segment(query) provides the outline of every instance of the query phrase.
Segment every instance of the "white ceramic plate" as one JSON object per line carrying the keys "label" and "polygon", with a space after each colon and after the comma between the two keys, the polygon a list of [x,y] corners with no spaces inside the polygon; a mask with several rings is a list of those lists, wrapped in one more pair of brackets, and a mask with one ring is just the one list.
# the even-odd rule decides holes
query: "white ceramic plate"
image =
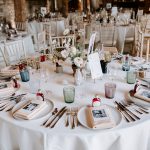
{"label": "white ceramic plate", "polygon": [[9,68],[12,66],[8,66],[0,70],[0,76],[5,77],[11,77],[17,75],[15,74],[19,74],[19,69],[15,69],[13,70]]}
{"label": "white ceramic plate", "polygon": [[129,92],[128,91],[128,95],[129,101],[130,99],[133,103],[134,102],[139,105],[146,106],[150,107],[150,102],[145,101],[141,99],[131,96]]}
{"label": "white ceramic plate", "polygon": [[[13,90],[9,92],[6,92],[2,94],[1,92],[0,97],[1,98],[7,98],[11,96],[17,91],[18,91],[19,87],[20,89],[20,84],[18,88],[13,88]],[[0,84],[2,84],[1,82]],[[0,100],[1,100],[1,99],[0,98]]]}
{"label": "white ceramic plate", "polygon": [[[87,115],[87,111],[88,107],[84,106],[86,107],[83,107],[79,110],[78,115],[79,116],[77,116],[80,123],[85,127],[91,129],[96,130],[99,129],[97,130],[102,130],[102,128],[97,128],[95,129],[91,128],[89,121],[89,119]],[[122,118],[122,117],[119,111],[112,107],[107,105],[109,107],[110,111],[112,114],[112,116],[115,122],[116,126],[121,122]],[[104,128],[103,130],[105,130]]]}
{"label": "white ceramic plate", "polygon": [[[42,112],[38,114],[35,118],[31,119],[32,120],[40,119],[47,116],[52,111],[54,107],[54,103],[51,101],[47,99],[45,100],[47,104],[47,107],[42,111],[40,111]],[[23,98],[23,100],[14,106],[12,110],[12,115],[15,119],[19,120],[23,120],[25,119],[15,117],[13,114],[14,114],[14,112],[21,108],[24,104],[26,104],[29,100],[29,99],[33,98],[31,99],[37,99],[35,98],[37,97],[32,94],[25,96],[25,98]]]}

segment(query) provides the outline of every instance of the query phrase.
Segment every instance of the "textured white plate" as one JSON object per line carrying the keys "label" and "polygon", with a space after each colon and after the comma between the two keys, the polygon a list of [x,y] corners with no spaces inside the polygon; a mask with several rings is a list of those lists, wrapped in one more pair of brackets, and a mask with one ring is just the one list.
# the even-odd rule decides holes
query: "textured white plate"
{"label": "textured white plate", "polygon": [[[51,101],[47,99],[45,100],[47,104],[47,107],[43,110],[34,118],[32,120],[40,119],[47,116],[52,111],[54,107],[54,103]],[[36,99],[36,96],[32,94],[28,94],[27,97],[26,95],[24,99],[23,97],[23,100],[14,106],[12,110],[12,114],[15,119],[19,120],[23,120],[25,119],[15,117],[13,114],[14,114],[14,112],[21,108],[24,104],[26,104],[29,100],[29,99],[33,98],[31,99]]]}
{"label": "textured white plate", "polygon": [[128,95],[129,101],[130,99],[133,103],[134,102],[139,105],[146,106],[150,107],[150,102],[145,101],[141,99],[131,96],[129,92],[128,91]]}
{"label": "textured white plate", "polygon": [[[84,106],[86,107],[83,107],[79,110],[78,115],[79,116],[77,116],[79,121],[84,127],[95,130],[103,130],[101,129],[106,130],[102,128],[97,128],[95,129],[91,128],[90,121],[89,123],[89,118],[87,114],[88,112],[87,111],[88,107]],[[122,117],[119,111],[112,107],[107,105],[108,108],[109,106],[110,111],[115,122],[116,126],[121,122],[122,118]]]}

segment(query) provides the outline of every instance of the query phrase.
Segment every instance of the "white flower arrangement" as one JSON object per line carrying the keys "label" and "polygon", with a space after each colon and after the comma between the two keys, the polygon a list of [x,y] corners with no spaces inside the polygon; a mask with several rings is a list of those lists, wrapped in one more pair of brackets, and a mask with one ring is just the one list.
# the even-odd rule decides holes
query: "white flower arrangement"
{"label": "white flower arrangement", "polygon": [[87,59],[87,51],[84,50],[82,51],[78,49],[75,49],[77,48],[73,46],[68,48],[67,48],[61,51],[61,54],[64,59],[68,61],[69,59],[73,65],[74,63],[77,67],[81,68],[84,67],[86,59]]}

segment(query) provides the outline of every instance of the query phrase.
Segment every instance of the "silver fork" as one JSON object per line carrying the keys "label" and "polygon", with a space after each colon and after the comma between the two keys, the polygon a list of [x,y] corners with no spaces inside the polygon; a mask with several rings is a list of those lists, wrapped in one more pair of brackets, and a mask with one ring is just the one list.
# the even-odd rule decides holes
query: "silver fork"
{"label": "silver fork", "polygon": [[71,108],[71,112],[72,120],[72,124],[71,128],[74,129],[75,127],[75,109],[73,108]]}
{"label": "silver fork", "polygon": [[79,125],[78,116],[77,118],[78,111],[78,107],[76,107],[75,110],[76,124],[77,127]]}

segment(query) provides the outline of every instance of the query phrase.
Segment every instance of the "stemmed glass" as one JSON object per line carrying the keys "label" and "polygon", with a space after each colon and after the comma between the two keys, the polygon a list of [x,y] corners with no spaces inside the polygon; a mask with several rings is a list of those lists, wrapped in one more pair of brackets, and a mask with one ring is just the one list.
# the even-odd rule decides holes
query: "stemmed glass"
{"label": "stemmed glass", "polygon": [[116,78],[117,74],[117,68],[116,64],[112,61],[113,62],[108,63],[107,68],[108,76],[110,80],[114,80]]}

